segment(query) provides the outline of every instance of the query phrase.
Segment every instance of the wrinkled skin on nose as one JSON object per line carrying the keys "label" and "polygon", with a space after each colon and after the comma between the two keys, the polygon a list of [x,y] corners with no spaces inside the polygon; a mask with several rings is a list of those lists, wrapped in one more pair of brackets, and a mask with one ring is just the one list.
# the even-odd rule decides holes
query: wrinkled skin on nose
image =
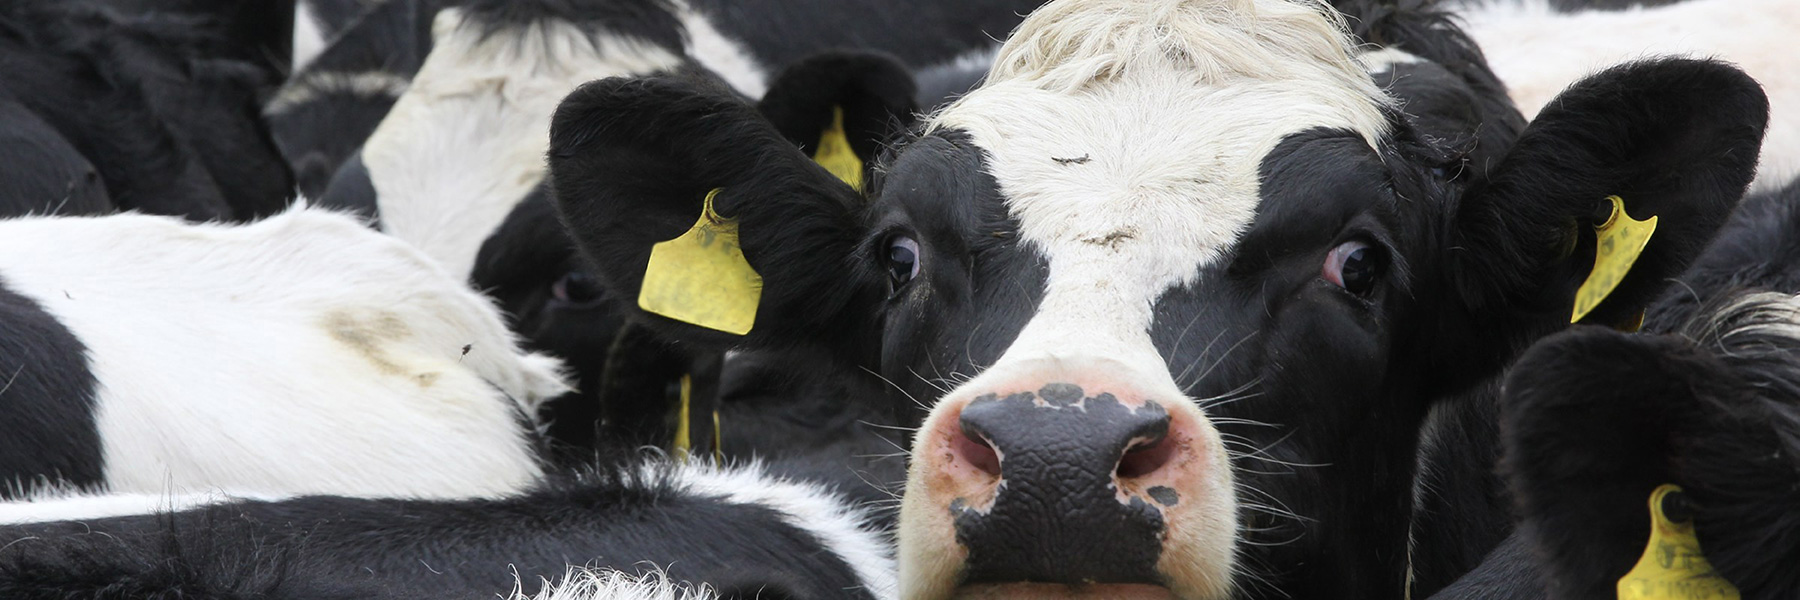
{"label": "wrinkled skin on nose", "polygon": [[1108,392],[1087,395],[1082,387],[1052,382],[1035,392],[977,396],[960,414],[963,434],[992,448],[999,458],[1000,483],[991,507],[981,511],[960,497],[951,506],[957,540],[969,550],[966,582],[1151,583],[1160,580],[1156,572],[1165,527],[1162,505],[1175,506],[1181,499],[1174,489],[1159,486],[1148,489],[1148,497],[1125,492],[1119,479],[1159,466],[1157,455],[1171,425],[1168,411],[1154,402],[1128,407]]}

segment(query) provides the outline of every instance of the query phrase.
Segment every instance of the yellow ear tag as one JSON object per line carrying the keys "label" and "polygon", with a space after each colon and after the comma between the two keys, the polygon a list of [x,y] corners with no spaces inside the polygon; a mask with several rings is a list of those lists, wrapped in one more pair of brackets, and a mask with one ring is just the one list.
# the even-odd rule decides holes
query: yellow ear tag
{"label": "yellow ear tag", "polygon": [[738,222],[715,213],[713,202],[720,189],[714,189],[706,196],[702,215],[692,228],[677,238],[656,244],[652,250],[638,300],[639,307],[648,312],[703,327],[740,335],[748,333],[753,326],[763,286],[762,279],[746,260],[739,246]]}
{"label": "yellow ear tag", "polygon": [[862,190],[863,162],[858,158],[849,142],[844,125],[844,112],[842,108],[833,106],[833,123],[822,135],[813,156],[813,160],[855,189]]}
{"label": "yellow ear tag", "polygon": [[1659,218],[1654,216],[1644,221],[1633,220],[1625,211],[1623,201],[1619,196],[1609,196],[1613,209],[1606,222],[1597,227],[1597,256],[1591,274],[1577,291],[1571,323],[1578,322],[1602,302],[1622,281],[1641,254],[1655,230]]}
{"label": "yellow ear tag", "polygon": [[1682,491],[1677,485],[1664,485],[1657,488],[1650,497],[1651,536],[1644,553],[1634,568],[1617,582],[1618,600],[1739,600],[1739,591],[1714,570],[1702,553],[1691,520],[1680,523],[1672,522],[1664,512],[1663,501],[1668,495]]}

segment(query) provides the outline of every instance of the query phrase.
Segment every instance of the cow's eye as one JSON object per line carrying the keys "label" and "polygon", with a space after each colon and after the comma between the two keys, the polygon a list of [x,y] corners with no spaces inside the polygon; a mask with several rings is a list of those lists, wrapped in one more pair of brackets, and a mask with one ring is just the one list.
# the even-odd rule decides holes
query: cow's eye
{"label": "cow's eye", "polygon": [[551,288],[552,297],[557,301],[576,307],[586,307],[596,304],[602,299],[603,289],[598,281],[591,275],[584,271],[574,270],[565,274],[554,283]]}
{"label": "cow's eye", "polygon": [[894,289],[898,290],[917,276],[920,270],[920,252],[918,244],[914,239],[904,236],[895,236],[889,240],[886,251],[885,264]]}
{"label": "cow's eye", "polygon": [[1327,254],[1322,270],[1322,276],[1328,281],[1356,295],[1365,295],[1372,291],[1376,283],[1384,273],[1387,266],[1387,257],[1381,249],[1359,241],[1349,241],[1338,245]]}

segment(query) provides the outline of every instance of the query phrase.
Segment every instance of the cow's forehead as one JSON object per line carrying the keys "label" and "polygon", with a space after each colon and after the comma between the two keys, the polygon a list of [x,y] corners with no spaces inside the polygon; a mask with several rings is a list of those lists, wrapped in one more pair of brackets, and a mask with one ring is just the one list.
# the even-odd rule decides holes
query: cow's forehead
{"label": "cow's forehead", "polygon": [[1285,138],[1310,129],[1348,130],[1374,146],[1386,131],[1385,96],[1351,57],[1350,44],[1341,27],[1320,6],[1276,0],[1105,0],[1051,3],[1028,20],[1002,50],[988,83],[932,119],[932,129],[961,131],[978,147],[1025,244],[1043,254],[1051,265],[1043,303],[1013,347],[1058,347],[1066,333],[1078,331],[1087,344],[1117,342],[1114,352],[1153,353],[1146,339],[1152,306],[1165,290],[1186,284],[1228,252],[1258,214],[1262,160]]}

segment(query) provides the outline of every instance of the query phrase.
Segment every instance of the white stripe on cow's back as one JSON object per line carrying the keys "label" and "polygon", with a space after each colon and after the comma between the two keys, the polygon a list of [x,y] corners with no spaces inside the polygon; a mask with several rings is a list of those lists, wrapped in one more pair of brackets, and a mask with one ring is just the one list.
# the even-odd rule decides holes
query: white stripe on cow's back
{"label": "white stripe on cow's back", "polygon": [[362,156],[375,191],[383,229],[425,251],[458,277],[468,277],[481,244],[520,200],[544,178],[549,125],[555,107],[580,84],[607,77],[649,73],[681,66],[683,57],[652,43],[608,32],[588,32],[568,22],[548,20],[486,34],[473,23],[465,24],[461,9],[441,10],[433,24],[434,47],[411,84],[363,147]]}
{"label": "white stripe on cow's back", "polygon": [[299,207],[247,225],[191,224],[173,218],[128,214],[91,218],[30,218],[0,221],[0,280],[53,315],[84,343],[98,385],[95,414],[102,441],[105,483],[112,492],[179,493],[216,489],[371,496],[461,497],[509,495],[535,482],[542,472],[520,416],[534,414],[538,404],[567,390],[557,359],[523,352],[491,302],[421,253],[349,216]]}
{"label": "white stripe on cow's back", "polygon": [[[768,507],[780,513],[787,524],[807,532],[825,545],[825,549],[848,564],[873,598],[880,600],[897,598],[898,584],[891,542],[886,534],[876,530],[869,516],[833,493],[815,484],[791,481],[767,475],[759,464],[728,468],[692,463],[678,468],[675,472],[677,484],[694,493],[719,497],[730,502]],[[652,476],[656,467],[648,467],[646,477]]]}
{"label": "white stripe on cow's back", "polygon": [[760,99],[767,91],[767,72],[749,52],[743,44],[726,36],[713,25],[711,18],[694,9],[686,2],[678,2],[678,16],[685,31],[685,51],[696,62],[711,71],[739,92],[753,99]]}
{"label": "white stripe on cow's back", "polygon": [[397,99],[409,89],[410,80],[404,75],[382,71],[354,72],[306,71],[282,86],[264,108],[264,115],[279,115],[299,106],[329,95],[384,96]]}
{"label": "white stripe on cow's back", "polygon": [[40,491],[34,495],[23,499],[0,502],[0,525],[65,521],[85,521],[126,516],[171,513],[201,507],[248,500],[263,501],[276,501],[293,497],[289,495],[234,493],[219,491],[189,493],[99,493],[93,494],[63,491]]}
{"label": "white stripe on cow's back", "polygon": [[1800,3],[1793,0],[1688,0],[1661,7],[1559,14],[1544,0],[1493,0],[1458,9],[1469,34],[1478,43],[1494,71],[1508,87],[1509,95],[1528,118],[1533,117],[1567,86],[1595,71],[1627,61],[1657,56],[1678,55],[1727,60],[1760,81],[1771,102],[1770,120],[1754,191],[1773,191],[1800,174],[1800,61],[1795,60],[1792,38],[1800,29]]}
{"label": "white stripe on cow's back", "polygon": [[1041,355],[1056,347],[1085,347],[1097,355],[1162,366],[1148,336],[1153,304],[1164,291],[1191,283],[1201,270],[1227,253],[1257,213],[1261,159],[1287,135],[1315,127],[1348,129],[1374,145],[1387,126],[1382,107],[1391,102],[1351,56],[1348,34],[1324,6],[1280,0],[1109,0],[1101,2],[1053,2],[1036,11],[1003,47],[986,84],[934,116],[932,129],[965,131],[982,150],[1025,242],[1051,263],[1044,301],[1001,363],[1017,355]]}
{"label": "white stripe on cow's back", "polygon": [[663,572],[654,569],[639,576],[611,569],[571,568],[560,581],[546,582],[536,595],[525,595],[522,583],[516,585],[508,600],[713,600],[718,598],[711,588],[702,584],[698,586],[669,580]]}

